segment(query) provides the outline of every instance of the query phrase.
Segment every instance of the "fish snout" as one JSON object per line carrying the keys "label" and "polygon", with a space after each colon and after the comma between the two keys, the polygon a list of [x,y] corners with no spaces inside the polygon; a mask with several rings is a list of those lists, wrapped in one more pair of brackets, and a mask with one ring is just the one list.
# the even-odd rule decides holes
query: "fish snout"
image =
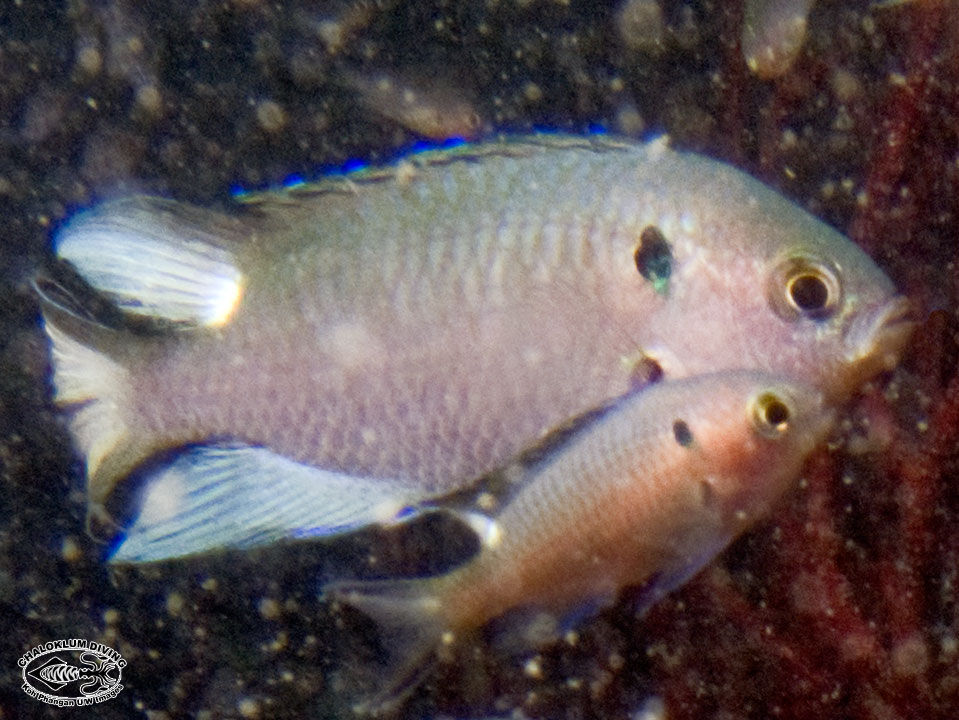
{"label": "fish snout", "polygon": [[849,326],[845,335],[846,359],[849,364],[861,368],[860,375],[865,379],[877,373],[894,368],[898,363],[904,347],[916,326],[912,304],[906,296],[896,296],[869,312],[865,312],[857,316]]}

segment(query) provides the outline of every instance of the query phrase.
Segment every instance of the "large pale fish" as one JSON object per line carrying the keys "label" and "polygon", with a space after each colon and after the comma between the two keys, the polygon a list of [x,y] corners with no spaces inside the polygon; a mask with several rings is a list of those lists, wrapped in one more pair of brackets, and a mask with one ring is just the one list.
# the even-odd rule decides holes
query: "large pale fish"
{"label": "large pale fish", "polygon": [[286,190],[246,196],[227,213],[152,197],[112,201],[72,217],[55,236],[55,251],[121,318],[108,321],[50,279],[37,280],[51,350],[56,401],[74,408],[70,428],[87,467],[89,508],[97,516],[120,481],[151,459],[178,447],[193,446],[151,493],[152,517],[217,525],[220,532],[182,554],[218,545],[247,545],[291,534],[320,534],[362,525],[383,516],[383,509],[448,492],[508,460],[561,422],[622,394],[661,370],[668,379],[745,366],[790,376],[841,400],[873,374],[894,364],[910,329],[906,303],[867,255],[838,233],[748,175],[701,155],[672,151],[663,140],[640,144],[607,138],[548,135],[517,138],[418,153],[381,169],[362,169]]}
{"label": "large pale fish", "polygon": [[829,432],[835,415],[815,389],[753,371],[729,371],[675,381],[666,381],[630,395],[589,416],[525,462],[514,463],[482,480],[468,503],[439,501],[436,506],[463,514],[473,527],[482,527],[483,546],[471,560],[442,576],[400,580],[339,582],[327,587],[328,598],[357,607],[381,623],[385,645],[394,661],[378,694],[362,708],[373,712],[395,702],[416,683],[437,647],[512,610],[542,629],[552,617],[561,630],[564,618],[609,605],[623,586],[643,585],[644,603],[651,603],[692,576],[741,532],[764,515],[796,478],[807,455]]}

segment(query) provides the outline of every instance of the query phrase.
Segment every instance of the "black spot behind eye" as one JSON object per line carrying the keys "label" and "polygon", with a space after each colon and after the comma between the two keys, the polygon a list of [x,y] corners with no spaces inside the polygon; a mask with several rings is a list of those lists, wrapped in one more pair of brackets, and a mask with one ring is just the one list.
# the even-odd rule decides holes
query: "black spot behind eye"
{"label": "black spot behind eye", "polygon": [[683,447],[690,447],[693,443],[693,435],[687,423],[682,420],[676,420],[673,424],[673,431],[676,442]]}
{"label": "black spot behind eye", "polygon": [[672,268],[672,255],[669,245],[660,230],[654,224],[644,228],[640,236],[640,241],[634,252],[634,258],[637,269],[642,277],[651,282],[658,293],[665,294],[667,290]]}
{"label": "black spot behind eye", "polygon": [[637,388],[659,382],[663,377],[663,370],[661,365],[653,358],[649,356],[643,355],[633,367],[630,377],[630,382],[632,387]]}

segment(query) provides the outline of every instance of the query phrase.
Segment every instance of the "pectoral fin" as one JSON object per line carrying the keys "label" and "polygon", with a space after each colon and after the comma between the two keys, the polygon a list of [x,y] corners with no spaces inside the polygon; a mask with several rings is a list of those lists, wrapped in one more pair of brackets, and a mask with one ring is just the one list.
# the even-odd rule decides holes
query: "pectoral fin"
{"label": "pectoral fin", "polygon": [[379,522],[392,522],[403,508],[421,499],[414,492],[400,483],[339,473],[301,464],[260,447],[201,446],[187,450],[168,465],[147,477],[135,501],[135,519],[123,534],[110,558],[114,563],[143,563],[227,548],[249,548],[287,539],[334,535]]}
{"label": "pectoral fin", "polygon": [[370,717],[394,716],[403,702],[419,685],[434,663],[436,650],[443,644],[444,618],[442,598],[434,592],[443,580],[434,578],[362,581],[342,581],[331,584],[324,589],[324,599],[355,607],[375,621],[379,629],[381,645],[386,652],[387,662],[376,679],[377,688],[371,693],[361,693],[353,707],[355,715]]}

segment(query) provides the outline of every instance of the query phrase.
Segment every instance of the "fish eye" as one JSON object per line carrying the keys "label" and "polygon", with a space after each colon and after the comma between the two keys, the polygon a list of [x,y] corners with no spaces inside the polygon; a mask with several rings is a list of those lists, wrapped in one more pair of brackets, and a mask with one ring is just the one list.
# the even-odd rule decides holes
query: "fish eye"
{"label": "fish eye", "polygon": [[788,402],[777,393],[773,391],[764,391],[755,397],[751,404],[751,413],[754,426],[763,435],[769,438],[774,439],[781,437],[789,428],[793,413]]}
{"label": "fish eye", "polygon": [[637,269],[642,277],[652,283],[654,290],[658,293],[664,295],[667,290],[672,268],[672,253],[668,243],[659,228],[654,225],[648,225],[641,231],[639,243],[634,250],[634,259]]}
{"label": "fish eye", "polygon": [[780,264],[772,274],[769,292],[772,306],[780,316],[790,320],[802,317],[818,320],[825,319],[833,315],[840,306],[841,289],[837,271],[824,262],[806,257],[793,257]]}

